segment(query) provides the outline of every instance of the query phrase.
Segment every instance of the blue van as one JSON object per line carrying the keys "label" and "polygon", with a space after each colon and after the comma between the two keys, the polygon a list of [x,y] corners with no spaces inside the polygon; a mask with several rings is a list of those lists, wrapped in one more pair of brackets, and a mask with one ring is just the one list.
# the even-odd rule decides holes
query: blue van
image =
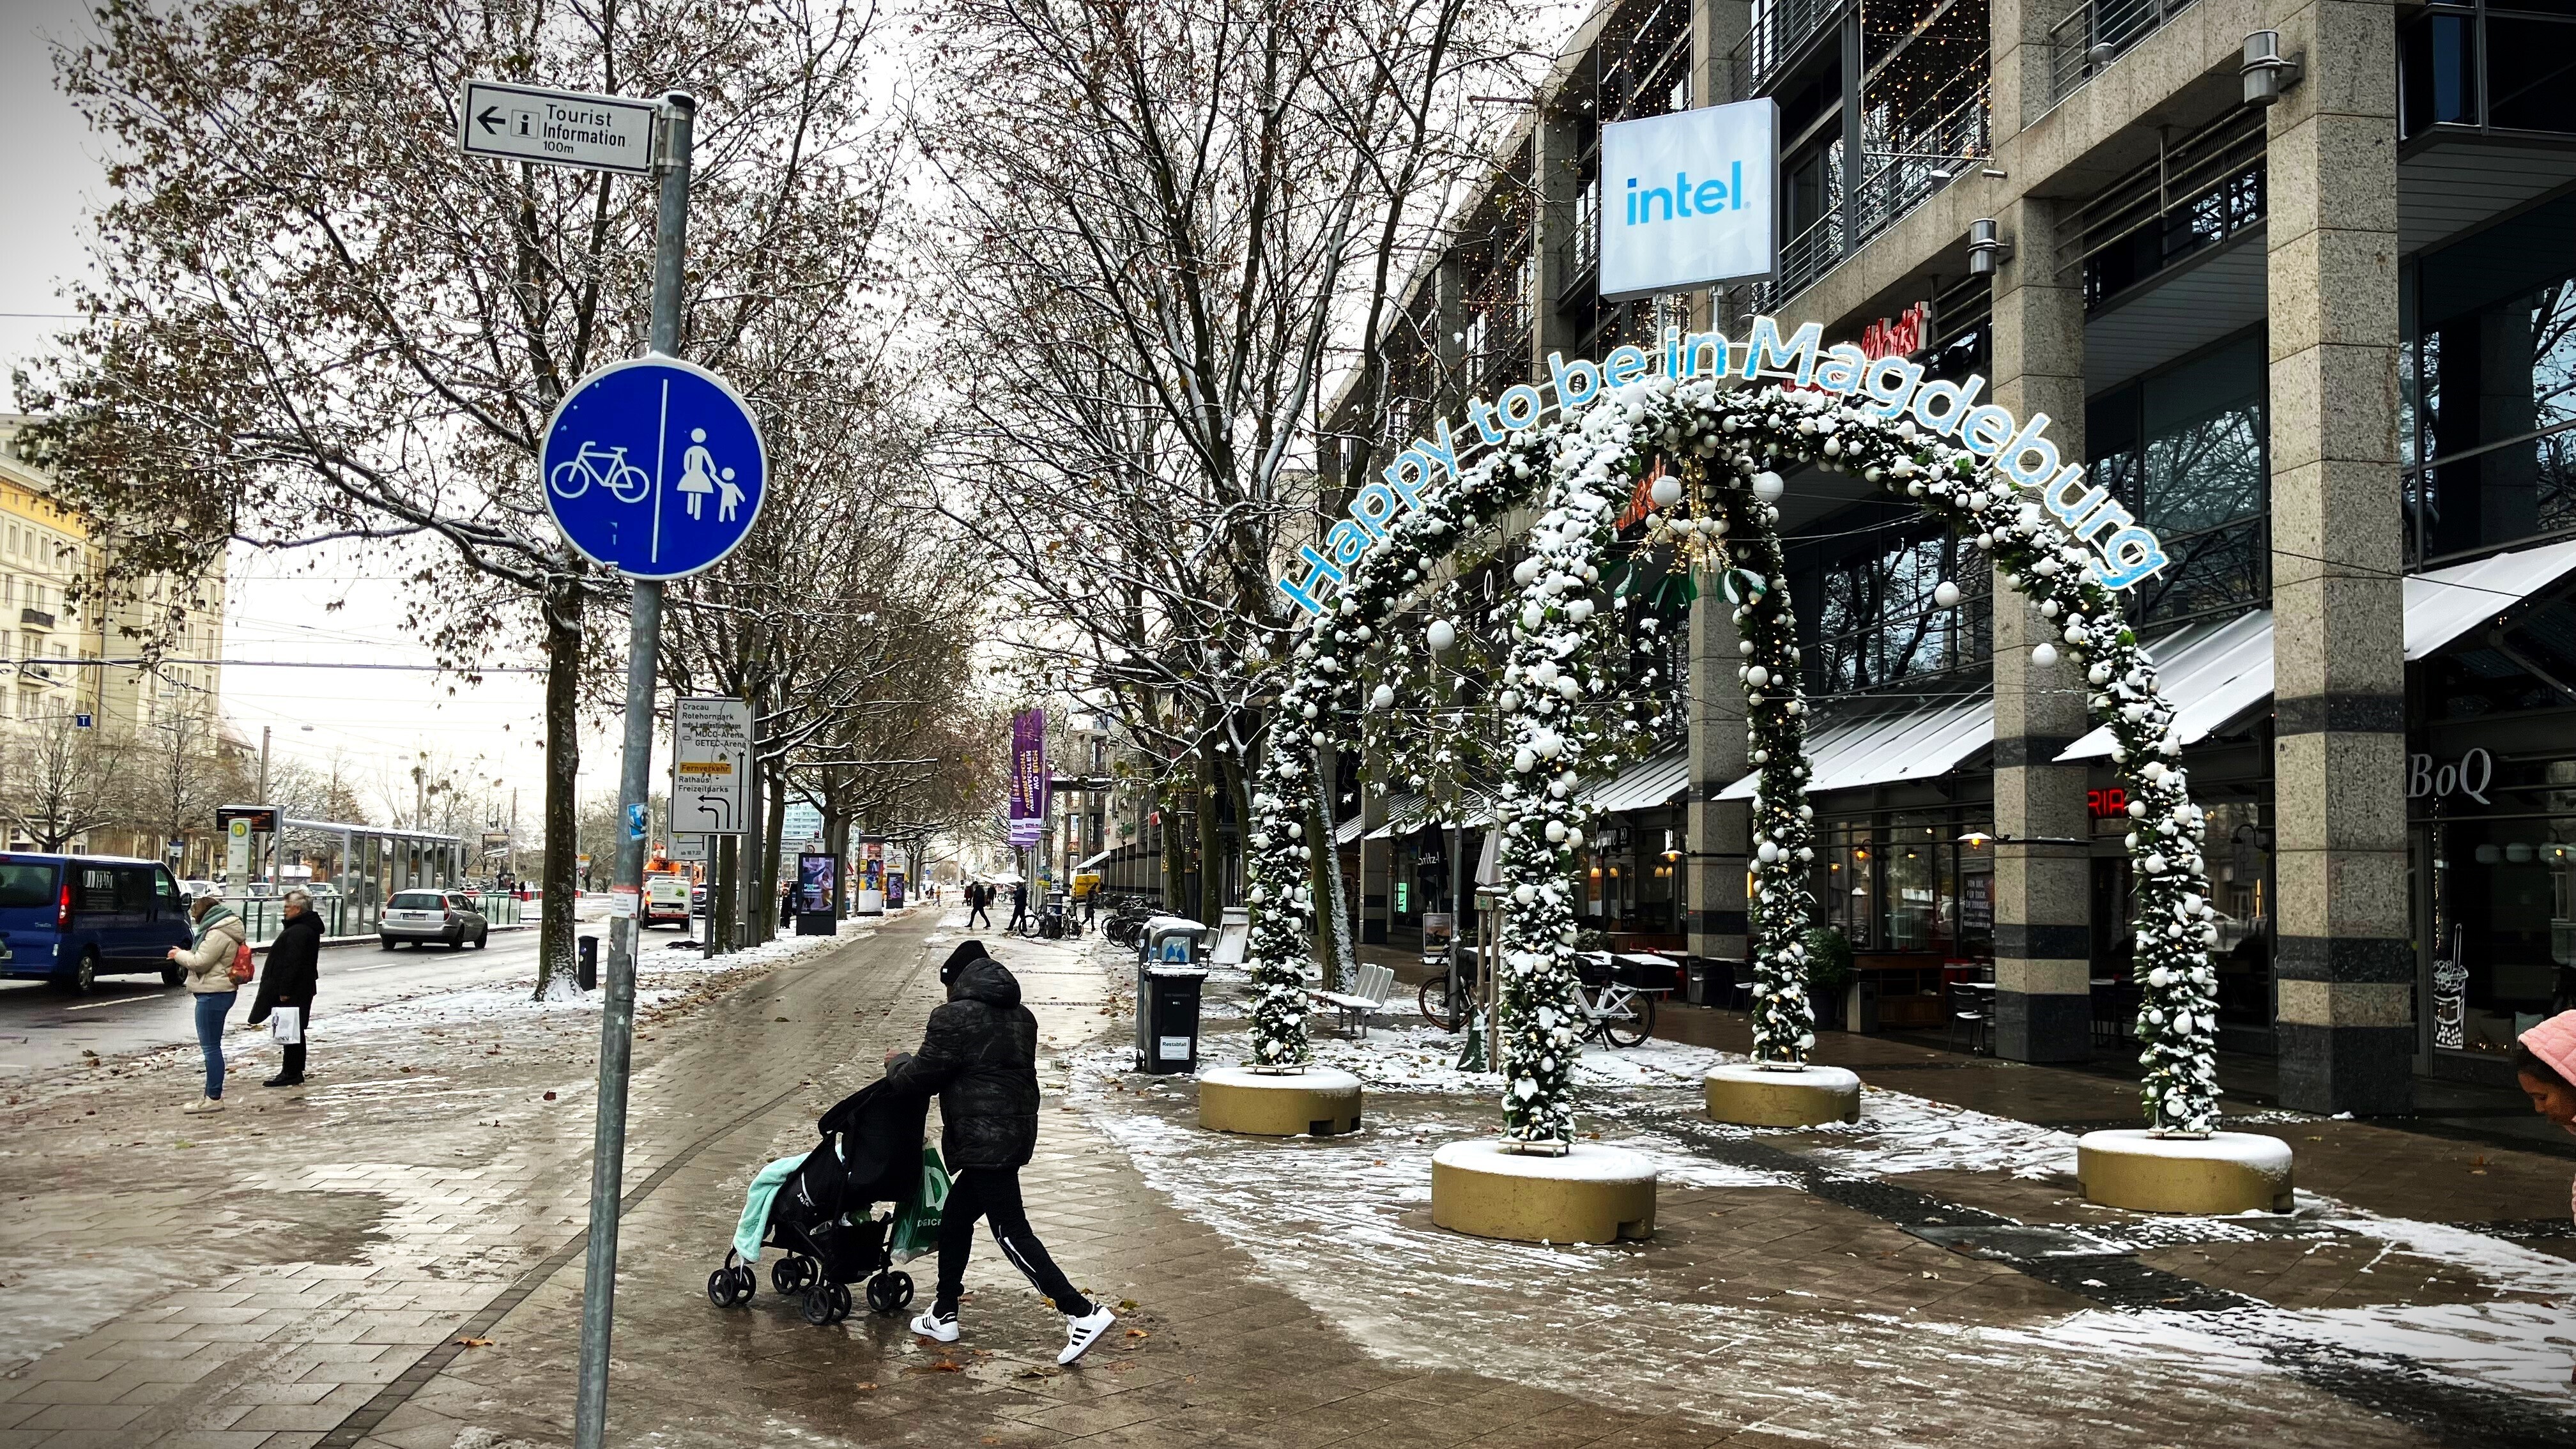
{"label": "blue van", "polygon": [[88,993],[98,975],[158,972],[166,984],[179,985],[185,974],[165,959],[169,948],[188,945],[194,934],[182,894],[167,868],[153,861],[112,857],[0,852],[0,977],[46,978],[70,992]]}

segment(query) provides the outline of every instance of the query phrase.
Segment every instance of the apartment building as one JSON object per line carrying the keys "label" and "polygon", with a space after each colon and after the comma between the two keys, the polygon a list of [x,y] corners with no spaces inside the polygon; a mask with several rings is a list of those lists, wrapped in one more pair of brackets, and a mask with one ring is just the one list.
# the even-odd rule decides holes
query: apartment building
{"label": "apartment building", "polygon": [[[218,746],[225,582],[221,561],[197,579],[160,576],[111,589],[103,586],[117,544],[113,530],[57,501],[50,478],[17,444],[23,418],[0,415],[0,672],[0,733],[62,726],[94,731],[101,748],[113,751],[184,747],[212,754]],[[92,840],[99,847],[156,855],[159,845],[130,831],[113,831],[114,840]],[[139,657],[147,635],[162,639],[164,659],[155,669],[121,662]]]}
{"label": "apartment building", "polygon": [[[2495,4],[2375,4],[2344,0],[1624,0],[1589,16],[1396,324],[1398,433],[1568,358],[1764,313],[1915,359],[2025,417],[2039,412],[2174,558],[2131,599],[2182,718],[2221,911],[2223,1047],[2274,1058],[2284,1104],[2321,1111],[2404,1111],[2420,1078],[2496,1079],[2518,1028],[2576,1000],[2576,211],[2576,12]],[[2075,679],[2030,664],[2034,620],[1975,554],[1850,477],[1793,476],[1782,509],[1812,700],[1819,913],[1849,936],[1891,1022],[1935,1021],[1961,968],[1991,966],[1996,1050],[2032,1062],[2119,1051],[2128,945],[2124,801]],[[1762,282],[1611,304],[1594,290],[1602,124],[1751,97],[1778,103],[1778,272]],[[1645,888],[1594,891],[1604,928],[1672,937],[1715,962],[1743,958],[1748,781],[1726,610],[1707,597],[1690,606],[1691,727],[1672,754],[1600,787],[1625,849],[1594,866]],[[1368,931],[1399,929],[1391,900],[1411,869],[1400,812],[1373,805],[1348,825]]]}

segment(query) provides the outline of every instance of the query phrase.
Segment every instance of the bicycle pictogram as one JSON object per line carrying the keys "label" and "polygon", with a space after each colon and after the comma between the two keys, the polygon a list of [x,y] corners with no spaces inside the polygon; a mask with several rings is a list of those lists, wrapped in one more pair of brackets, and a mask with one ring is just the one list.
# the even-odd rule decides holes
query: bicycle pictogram
{"label": "bicycle pictogram", "polygon": [[622,502],[631,504],[643,501],[651,489],[652,479],[643,469],[626,461],[626,447],[605,448],[583,441],[576,456],[557,465],[549,475],[549,484],[556,495],[566,499],[580,498],[596,482]]}

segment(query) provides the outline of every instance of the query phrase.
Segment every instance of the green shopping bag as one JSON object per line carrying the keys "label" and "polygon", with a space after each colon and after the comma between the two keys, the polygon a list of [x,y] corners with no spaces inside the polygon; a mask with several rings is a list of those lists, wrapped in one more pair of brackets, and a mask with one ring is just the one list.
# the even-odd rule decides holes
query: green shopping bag
{"label": "green shopping bag", "polygon": [[894,1262],[905,1262],[936,1249],[945,1204],[951,1183],[937,1148],[925,1145],[922,1150],[922,1169],[919,1188],[913,1197],[897,1206],[891,1230],[890,1252]]}

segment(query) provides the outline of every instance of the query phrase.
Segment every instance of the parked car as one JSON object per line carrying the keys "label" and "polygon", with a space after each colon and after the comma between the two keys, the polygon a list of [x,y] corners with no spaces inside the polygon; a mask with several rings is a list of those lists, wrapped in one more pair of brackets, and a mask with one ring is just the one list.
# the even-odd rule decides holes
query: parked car
{"label": "parked car", "polygon": [[379,919],[380,948],[390,951],[402,940],[424,945],[433,940],[442,941],[452,951],[469,942],[478,950],[487,946],[490,925],[464,891],[452,890],[408,890],[396,893],[388,902]]}
{"label": "parked car", "polygon": [[117,857],[0,853],[0,976],[49,979],[64,990],[86,994],[101,974],[156,973],[173,986],[185,975],[166,960],[166,952],[193,939],[187,899],[166,867],[152,861]]}
{"label": "parked car", "polygon": [[690,912],[693,917],[706,917],[708,910],[708,891],[704,881],[692,884],[690,895]]}
{"label": "parked car", "polygon": [[177,882],[184,902],[191,904],[201,896],[220,896],[222,892],[220,884],[211,880],[199,879],[188,879]]}

